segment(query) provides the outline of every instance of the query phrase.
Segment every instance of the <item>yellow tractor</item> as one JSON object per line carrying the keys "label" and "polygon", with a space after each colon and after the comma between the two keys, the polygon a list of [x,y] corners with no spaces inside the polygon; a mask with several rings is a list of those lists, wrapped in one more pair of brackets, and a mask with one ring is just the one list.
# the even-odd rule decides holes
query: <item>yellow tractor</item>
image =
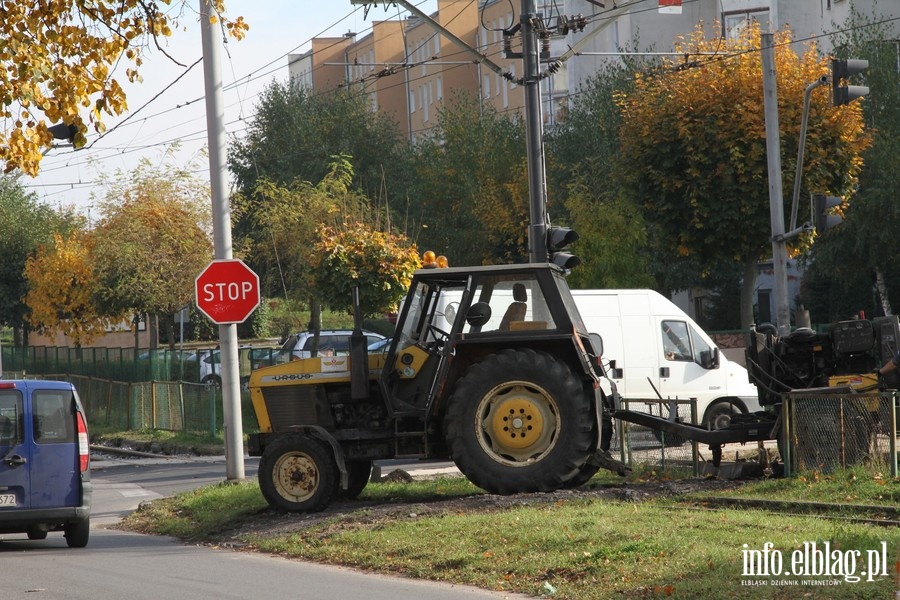
{"label": "yellow tractor", "polygon": [[249,383],[260,432],[249,437],[249,454],[261,457],[258,475],[262,492],[272,507],[297,513],[323,510],[335,497],[352,498],[366,487],[374,460],[400,458],[451,459],[474,484],[494,494],[546,491],[581,485],[607,460],[615,391],[603,392],[600,337],[587,332],[571,296],[563,269],[552,264],[521,265],[422,269],[416,272],[400,311],[391,343],[382,351],[369,353],[361,330],[359,305],[355,297],[356,326],[349,355],[306,358],[253,371]]}

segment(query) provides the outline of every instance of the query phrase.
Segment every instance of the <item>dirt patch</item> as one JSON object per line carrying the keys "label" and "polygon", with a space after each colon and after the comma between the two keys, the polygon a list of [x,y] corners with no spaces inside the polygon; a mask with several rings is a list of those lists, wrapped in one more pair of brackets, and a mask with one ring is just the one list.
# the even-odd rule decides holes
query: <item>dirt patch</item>
{"label": "dirt patch", "polygon": [[233,528],[222,532],[216,543],[240,545],[240,540],[255,536],[267,538],[291,534],[315,527],[325,527],[324,534],[349,529],[376,528],[388,523],[450,513],[466,513],[498,511],[516,507],[569,501],[598,499],[639,503],[654,499],[670,497],[674,498],[693,492],[711,492],[738,488],[743,484],[737,481],[696,478],[674,481],[587,485],[573,490],[560,490],[549,493],[516,494],[507,496],[483,494],[451,499],[413,502],[379,503],[360,501],[337,501],[321,512],[310,514],[285,513],[268,508],[244,520]]}

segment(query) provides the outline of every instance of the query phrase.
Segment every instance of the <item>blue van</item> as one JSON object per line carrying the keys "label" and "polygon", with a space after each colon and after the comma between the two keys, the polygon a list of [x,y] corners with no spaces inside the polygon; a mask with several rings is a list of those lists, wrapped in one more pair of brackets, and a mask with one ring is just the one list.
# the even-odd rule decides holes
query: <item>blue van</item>
{"label": "blue van", "polygon": [[24,533],[32,540],[46,539],[48,532],[63,531],[68,547],[85,547],[89,539],[92,486],[90,479],[89,442],[86,418],[75,387],[68,382],[32,380],[0,381],[0,533]]}

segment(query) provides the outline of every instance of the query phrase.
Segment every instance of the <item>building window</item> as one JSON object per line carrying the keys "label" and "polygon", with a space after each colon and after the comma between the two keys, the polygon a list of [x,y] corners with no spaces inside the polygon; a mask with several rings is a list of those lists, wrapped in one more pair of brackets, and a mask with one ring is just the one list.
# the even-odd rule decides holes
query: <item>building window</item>
{"label": "building window", "polygon": [[758,23],[761,31],[768,31],[771,29],[770,24],[769,9],[765,8],[723,13],[722,21],[724,30],[723,35],[730,40],[737,39],[745,28],[753,22]]}

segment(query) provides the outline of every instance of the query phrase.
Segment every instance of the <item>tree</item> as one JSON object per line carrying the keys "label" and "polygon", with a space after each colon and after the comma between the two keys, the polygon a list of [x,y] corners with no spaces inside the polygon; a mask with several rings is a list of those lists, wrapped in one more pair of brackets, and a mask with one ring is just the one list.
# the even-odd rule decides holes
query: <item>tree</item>
{"label": "tree", "polygon": [[[101,287],[98,294],[100,305],[105,313],[118,314],[125,312],[163,317],[171,345],[175,345],[173,314],[193,302],[195,278],[210,261],[213,255],[209,232],[209,193],[205,183],[199,181],[191,174],[189,165],[182,169],[153,165],[145,158],[137,168],[127,174],[119,173],[109,187],[101,205],[102,219],[93,232],[93,259]],[[156,346],[155,332],[159,330],[154,325],[151,329],[151,348]]]}
{"label": "tree", "polygon": [[[676,53],[716,52],[715,57],[688,64],[671,64],[668,72],[636,75],[634,91],[616,97],[624,115],[620,138],[623,181],[627,195],[644,207],[646,220],[655,224],[659,239],[673,256],[693,259],[707,274],[737,262],[745,266],[741,319],[744,324],[752,322],[751,308],[757,261],[770,251],[770,224],[761,65],[758,27],[747,28],[737,40],[705,40],[701,27],[685,40],[676,43]],[[861,168],[860,153],[865,144],[860,109],[855,105],[832,108],[828,91],[820,87],[812,96],[803,173],[803,190],[827,190],[835,194],[849,193]],[[804,87],[829,72],[829,63],[818,55],[812,46],[801,56],[791,51],[791,34],[786,31],[775,34],[775,54],[782,147],[797,148]],[[795,158],[783,152],[784,189],[792,189]]]}
{"label": "tree", "polygon": [[91,239],[82,232],[75,232],[67,238],[55,233],[52,245],[41,245],[36,255],[27,260],[24,271],[29,289],[25,301],[30,310],[27,320],[37,330],[46,335],[53,336],[58,332],[72,338],[77,348],[90,343],[105,331],[106,320],[101,319],[96,302],[99,290],[99,281],[92,267]]}
{"label": "tree", "polygon": [[422,266],[416,248],[402,235],[381,232],[362,222],[344,223],[340,228],[325,226],[320,228],[319,242],[314,246],[316,260],[312,266],[312,273],[323,302],[335,310],[343,310],[352,313],[352,289],[358,286],[362,316],[373,316],[396,310],[399,302],[408,290],[414,270]]}
{"label": "tree", "polygon": [[[132,82],[139,81],[142,56],[152,43],[161,53],[160,38],[170,36],[184,17],[187,1],[176,1],[182,12],[165,9],[173,0],[150,1],[142,0],[92,1],[59,0],[52,2],[4,2],[0,22],[0,63],[14,67],[0,69],[0,111],[4,124],[0,137],[0,160],[5,161],[5,172],[18,168],[30,175],[37,175],[42,154],[40,149],[51,144],[53,138],[46,123],[61,123],[74,128],[75,147],[83,146],[89,123],[96,132],[104,132],[103,115],[118,115],[127,109],[126,96],[114,72],[121,65],[125,65],[124,77]],[[229,34],[240,40],[248,27],[241,18],[223,22]],[[224,12],[224,0],[210,0],[218,15]]]}
{"label": "tree", "polygon": [[621,117],[613,98],[615,93],[631,89],[636,65],[608,63],[576,93],[565,119],[547,133],[548,209],[555,224],[566,223],[579,233],[580,238],[573,250],[584,262],[570,274],[570,286],[581,288],[650,287],[654,285],[648,230],[639,205],[622,194],[616,169],[621,167],[615,159],[619,151],[619,132]]}
{"label": "tree", "polygon": [[[369,223],[374,231],[390,231],[390,218],[372,207],[368,198],[352,189],[354,173],[348,156],[333,157],[328,172],[318,184],[296,180],[284,186],[267,180],[260,180],[254,190],[252,203],[258,207],[249,213],[248,225],[257,233],[246,248],[253,263],[272,265],[261,276],[261,284],[266,294],[273,297],[280,296],[293,301],[303,301],[310,306],[311,318],[307,328],[315,331],[321,328],[321,303],[324,297],[330,297],[331,291],[320,289],[313,272],[314,265],[318,263],[317,248],[322,239],[323,226],[335,231],[344,229],[344,223]],[[235,200],[235,212],[243,217],[249,201],[241,194]]]}
{"label": "tree", "polygon": [[0,322],[13,328],[15,346],[24,345],[26,338],[23,331],[27,323],[25,319],[28,309],[23,299],[28,291],[28,284],[25,274],[25,263],[43,245],[52,245],[54,233],[66,234],[73,229],[84,225],[78,217],[65,211],[57,212],[48,206],[40,203],[35,194],[26,192],[16,177],[4,176],[0,178],[0,255],[3,259],[0,263]]}
{"label": "tree", "polygon": [[[254,226],[265,219],[256,213],[265,212],[267,200],[262,193],[270,182],[279,188],[291,188],[297,182],[319,182],[329,178],[336,155],[352,166],[352,186],[384,208],[384,215],[399,211],[406,198],[406,184],[409,180],[409,150],[394,122],[369,109],[366,94],[355,94],[347,90],[317,95],[300,86],[273,81],[262,93],[246,136],[230,145],[228,161],[230,171],[234,174],[242,206],[234,222],[235,242],[240,245],[257,246],[271,241],[258,237],[269,235]],[[250,258],[250,266],[264,279],[273,279],[277,274],[269,274],[272,264]]]}
{"label": "tree", "polygon": [[447,256],[452,265],[475,265],[508,262],[527,262],[527,235],[529,220],[529,197],[527,183],[524,124],[518,120],[501,115],[493,108],[465,95],[458,95],[442,108],[438,115],[438,124],[430,138],[421,141],[416,148],[416,179],[419,185],[413,218],[421,220],[424,228],[416,242],[422,247]]}

